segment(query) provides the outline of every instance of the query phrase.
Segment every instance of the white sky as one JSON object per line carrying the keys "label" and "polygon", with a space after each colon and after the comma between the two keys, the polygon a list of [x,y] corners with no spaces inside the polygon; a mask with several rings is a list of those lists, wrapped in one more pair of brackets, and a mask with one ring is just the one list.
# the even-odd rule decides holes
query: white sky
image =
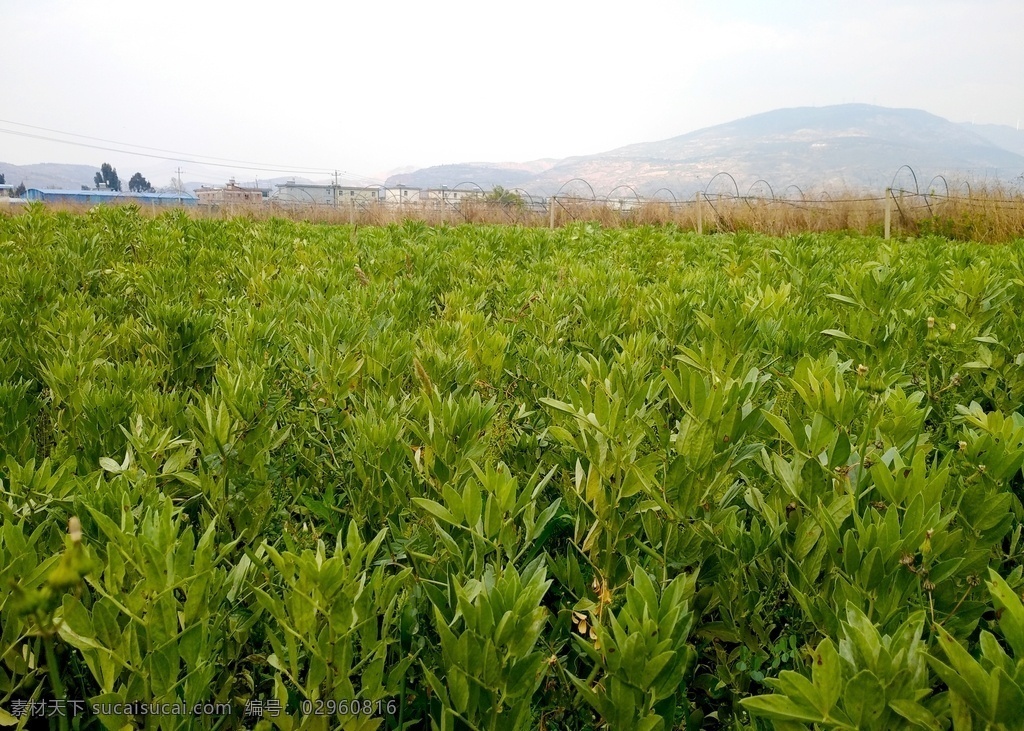
{"label": "white sky", "polygon": [[[1022,0],[715,1],[547,2],[380,1],[282,2],[205,0],[76,2],[0,0],[0,160],[11,163],[62,162],[114,164],[123,180],[139,169],[159,186],[176,163],[9,134],[4,129],[121,149],[126,143],[190,154],[150,153],[170,157],[212,156],[282,166],[291,172],[340,170],[380,180],[394,168],[471,161],[521,161],[599,152],[632,143],[661,139],[774,108],[852,102],[921,108],[950,119],[1013,125],[1024,118],[1024,8]],[[182,163],[185,179],[212,182],[284,174]],[[11,124],[18,123],[117,141],[117,146]]]}

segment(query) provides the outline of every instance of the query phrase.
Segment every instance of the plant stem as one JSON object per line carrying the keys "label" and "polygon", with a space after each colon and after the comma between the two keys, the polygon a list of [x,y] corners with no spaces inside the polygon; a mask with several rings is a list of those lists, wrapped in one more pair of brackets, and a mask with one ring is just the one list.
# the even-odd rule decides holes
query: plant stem
{"label": "plant stem", "polygon": [[[58,668],[54,642],[52,634],[48,632],[43,634],[43,640],[46,652],[47,669],[53,695],[55,700],[65,700],[66,696],[65,689],[61,680]],[[68,727],[67,719],[64,715],[59,715],[59,724],[61,731],[67,731]]]}

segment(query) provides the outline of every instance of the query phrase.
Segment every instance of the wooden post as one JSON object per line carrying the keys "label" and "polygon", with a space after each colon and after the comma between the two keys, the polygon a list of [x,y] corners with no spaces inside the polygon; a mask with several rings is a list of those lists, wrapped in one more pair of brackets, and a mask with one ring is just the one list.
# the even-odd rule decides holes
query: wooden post
{"label": "wooden post", "polygon": [[695,199],[697,211],[697,235],[703,235],[703,222],[701,193],[697,192],[695,195]]}
{"label": "wooden post", "polygon": [[556,203],[555,196],[551,196],[549,199],[549,228],[554,230],[555,226],[555,209]]}
{"label": "wooden post", "polygon": [[887,188],[885,192],[884,221],[884,239],[889,241],[891,232],[891,217],[892,195],[891,189]]}

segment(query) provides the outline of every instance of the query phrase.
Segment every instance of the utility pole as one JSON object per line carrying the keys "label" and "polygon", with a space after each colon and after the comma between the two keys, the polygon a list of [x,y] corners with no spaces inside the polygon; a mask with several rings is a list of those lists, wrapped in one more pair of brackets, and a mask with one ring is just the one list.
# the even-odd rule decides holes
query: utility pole
{"label": "utility pole", "polygon": [[884,239],[889,241],[891,233],[891,207],[893,199],[892,190],[888,187],[885,191],[884,220]]}
{"label": "utility pole", "polygon": [[339,174],[336,169],[334,172],[334,178],[333,201],[335,208],[338,204],[339,190],[338,176]]}

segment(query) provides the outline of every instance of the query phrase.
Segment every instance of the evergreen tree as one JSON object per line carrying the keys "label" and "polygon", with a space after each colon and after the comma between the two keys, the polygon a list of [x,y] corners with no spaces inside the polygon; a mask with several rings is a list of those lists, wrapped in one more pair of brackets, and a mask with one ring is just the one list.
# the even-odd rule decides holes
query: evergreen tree
{"label": "evergreen tree", "polygon": [[136,172],[129,181],[129,191],[134,192],[153,192],[153,188],[147,179],[143,177],[141,173]]}
{"label": "evergreen tree", "polygon": [[108,189],[116,191],[121,191],[121,184],[116,169],[107,163],[103,163],[100,170],[94,177],[94,181],[98,187],[105,184]]}

